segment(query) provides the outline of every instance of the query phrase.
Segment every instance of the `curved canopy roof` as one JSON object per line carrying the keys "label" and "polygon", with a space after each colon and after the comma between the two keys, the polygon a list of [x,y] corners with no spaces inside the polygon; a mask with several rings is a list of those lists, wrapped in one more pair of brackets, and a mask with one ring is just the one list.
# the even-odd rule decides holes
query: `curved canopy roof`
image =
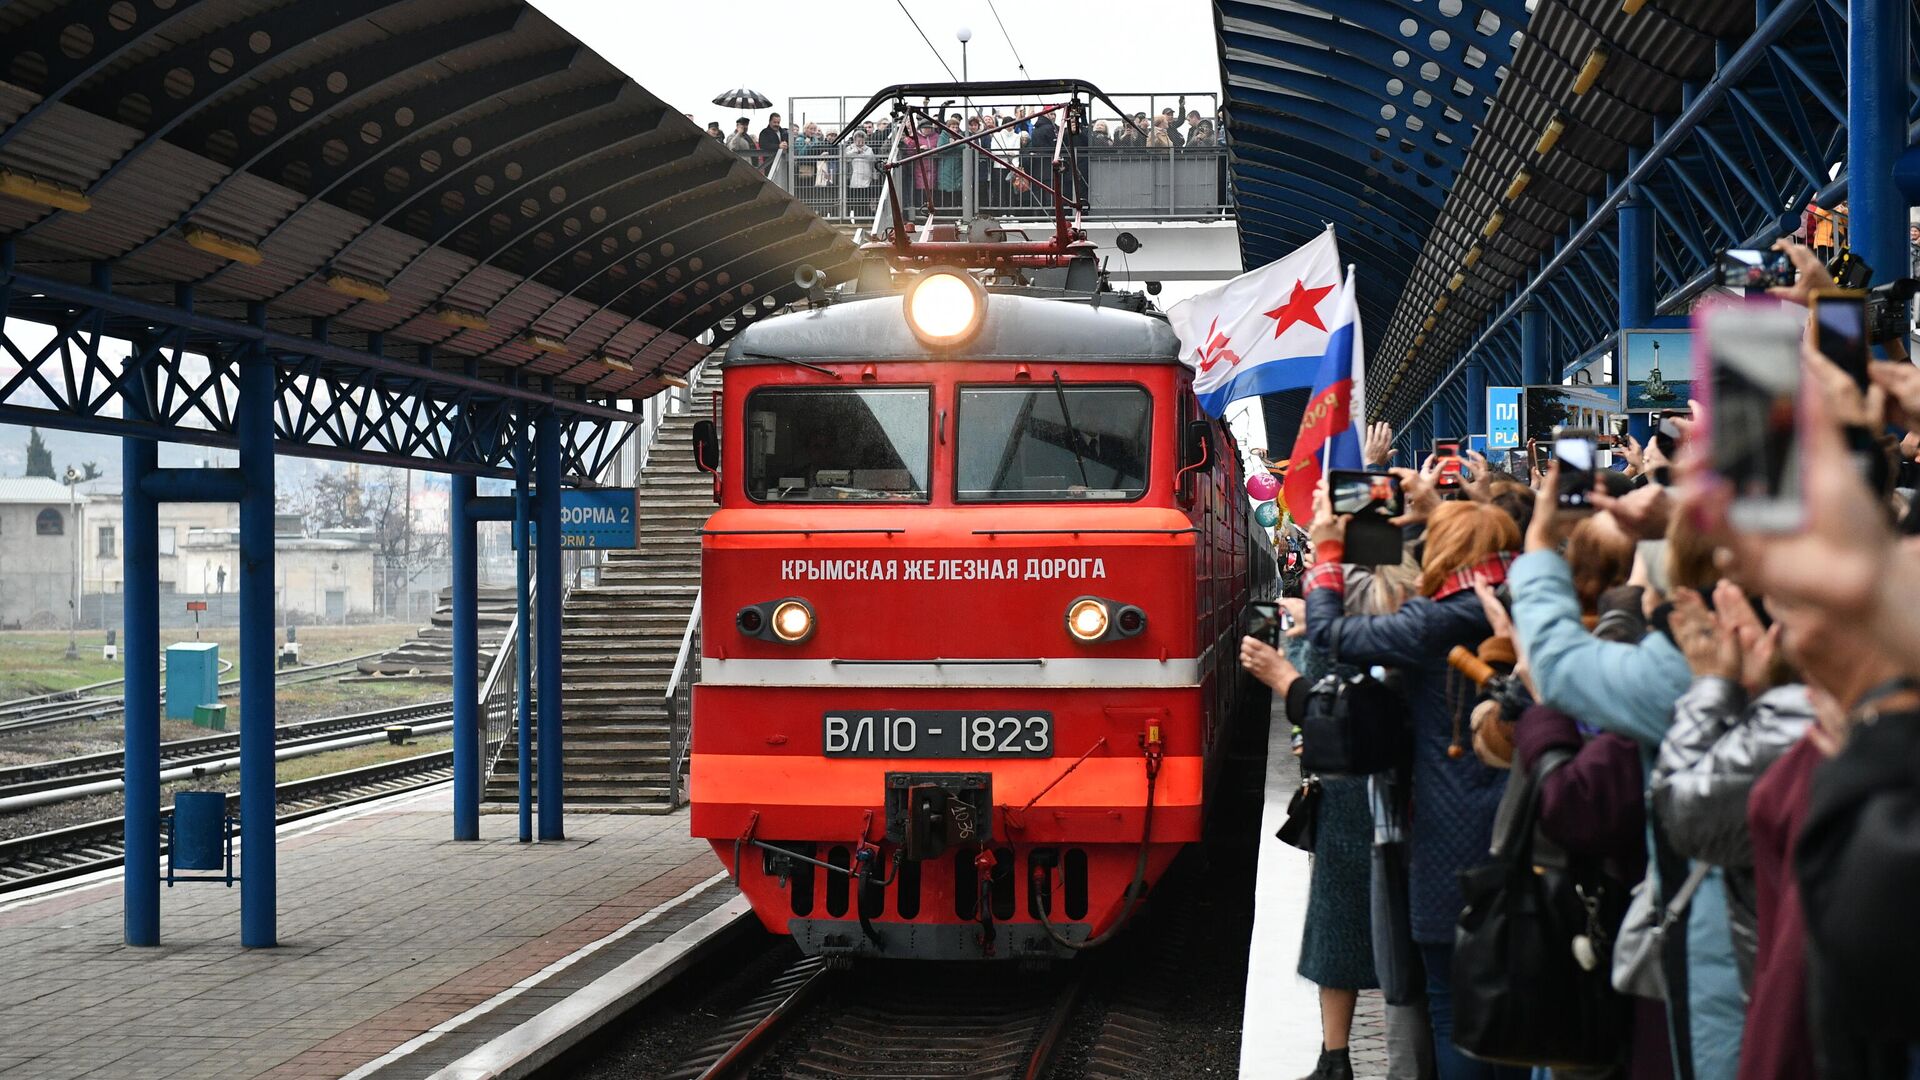
{"label": "curved canopy roof", "polygon": [[1522,0],[1218,0],[1214,6],[1223,67],[1228,134],[1245,265],[1253,267],[1278,257],[1335,224],[1345,259],[1361,266],[1359,303],[1371,337],[1385,328],[1409,280],[1513,55],[1527,16]]}
{"label": "curved canopy roof", "polygon": [[0,7],[9,65],[0,78],[0,233],[21,273],[112,287],[119,294],[171,303],[189,294],[197,310],[239,319],[257,302],[272,328],[398,357],[430,357],[435,366],[554,377],[563,396],[647,396],[708,352],[704,331],[723,340],[760,313],[805,294],[791,280],[797,265],[811,262],[835,281],[851,274],[852,245],[710,136],[519,0],[24,0]]}

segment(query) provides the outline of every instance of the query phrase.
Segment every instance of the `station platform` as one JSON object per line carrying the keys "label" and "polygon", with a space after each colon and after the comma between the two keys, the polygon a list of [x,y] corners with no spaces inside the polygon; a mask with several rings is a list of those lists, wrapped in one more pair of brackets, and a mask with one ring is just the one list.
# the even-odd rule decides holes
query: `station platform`
{"label": "station platform", "polygon": [[[1298,763],[1290,748],[1291,730],[1282,703],[1276,699],[1270,719],[1266,778],[1255,891],[1255,913],[1246,984],[1239,1076],[1244,1080],[1291,1080],[1312,1071],[1321,1049],[1321,1030],[1318,988],[1297,974],[1311,878],[1311,856],[1280,841],[1275,835],[1286,819],[1288,805],[1300,782]],[[1348,1043],[1356,1078],[1384,1077],[1387,1073],[1384,1004],[1378,991],[1362,991]]]}
{"label": "station platform", "polygon": [[250,951],[239,947],[239,889],[197,882],[163,890],[162,947],[123,946],[119,872],[0,903],[0,1077],[65,1078],[462,1078],[515,1077],[544,1062],[687,966],[703,948],[752,919],[706,844],[689,838],[684,812],[663,816],[569,815],[564,843],[519,844],[512,818],[486,817],[487,840],[452,842],[450,784],[284,826],[279,835],[280,948]]}

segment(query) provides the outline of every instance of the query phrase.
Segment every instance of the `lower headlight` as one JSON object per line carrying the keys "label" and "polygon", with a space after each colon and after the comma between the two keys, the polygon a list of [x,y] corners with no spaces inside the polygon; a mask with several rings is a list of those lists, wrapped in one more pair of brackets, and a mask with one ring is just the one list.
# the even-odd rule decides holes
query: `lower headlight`
{"label": "lower headlight", "polygon": [[774,609],[771,618],[771,626],[776,636],[787,643],[797,643],[809,637],[814,630],[814,614],[804,602],[796,600],[781,601]]}
{"label": "lower headlight", "polygon": [[1091,642],[1099,640],[1107,634],[1110,618],[1106,604],[1096,599],[1084,598],[1074,602],[1069,608],[1067,614],[1067,628],[1074,637],[1082,641]]}

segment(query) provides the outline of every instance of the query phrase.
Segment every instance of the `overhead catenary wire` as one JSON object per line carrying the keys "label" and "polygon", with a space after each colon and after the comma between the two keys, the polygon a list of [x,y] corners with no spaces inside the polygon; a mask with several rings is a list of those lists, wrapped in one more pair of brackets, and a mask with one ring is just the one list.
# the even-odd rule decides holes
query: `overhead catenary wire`
{"label": "overhead catenary wire", "polygon": [[998,12],[993,0],[987,0],[990,11],[993,15],[1016,61],[1017,68],[1023,76],[1031,78],[1017,49]]}
{"label": "overhead catenary wire", "polygon": [[933,44],[905,4],[903,0],[895,0],[897,4],[939,62],[950,78],[955,81],[959,81],[950,67],[938,50]]}

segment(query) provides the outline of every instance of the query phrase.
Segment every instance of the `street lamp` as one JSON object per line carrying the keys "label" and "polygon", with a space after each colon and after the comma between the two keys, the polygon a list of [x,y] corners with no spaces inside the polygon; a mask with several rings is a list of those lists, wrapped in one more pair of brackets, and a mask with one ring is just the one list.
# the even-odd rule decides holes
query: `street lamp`
{"label": "street lamp", "polygon": [[70,546],[71,560],[70,635],[65,660],[75,660],[79,658],[77,647],[77,623],[81,592],[80,577],[80,562],[81,526],[78,518],[77,485],[80,479],[79,473],[70,464],[65,471],[64,480],[69,488],[69,516],[74,540]]}
{"label": "street lamp", "polygon": [[[963,217],[969,228],[977,210],[977,194],[975,182],[975,155],[970,152],[962,153],[963,165]],[[956,31],[956,36],[962,48],[962,84],[969,82],[968,61],[968,46],[971,36],[970,28],[963,26]],[[970,119],[974,116],[969,93],[963,99],[964,115]],[[964,126],[959,135],[965,137]]]}

